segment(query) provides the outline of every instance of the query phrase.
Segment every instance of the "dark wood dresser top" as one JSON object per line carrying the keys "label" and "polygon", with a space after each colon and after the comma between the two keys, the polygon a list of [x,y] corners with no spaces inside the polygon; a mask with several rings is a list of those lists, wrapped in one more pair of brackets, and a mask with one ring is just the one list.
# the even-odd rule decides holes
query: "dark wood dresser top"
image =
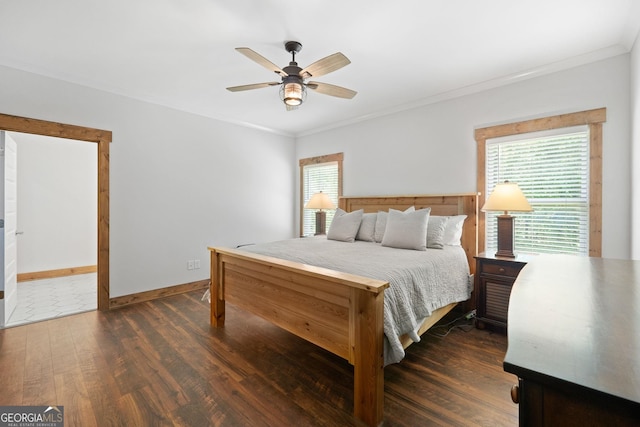
{"label": "dark wood dresser top", "polygon": [[619,260],[559,255],[540,255],[530,260],[520,273],[512,290],[508,313],[508,349],[504,362],[505,371],[543,383],[565,382],[640,404],[640,261]]}

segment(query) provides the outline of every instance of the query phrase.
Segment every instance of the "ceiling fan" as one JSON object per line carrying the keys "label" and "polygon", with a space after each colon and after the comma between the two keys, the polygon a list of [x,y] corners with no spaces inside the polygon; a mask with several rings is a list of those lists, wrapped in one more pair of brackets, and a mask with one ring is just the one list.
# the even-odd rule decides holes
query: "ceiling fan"
{"label": "ceiling fan", "polygon": [[281,81],[260,83],[229,87],[226,89],[232,92],[242,91],[280,85],[280,96],[286,107],[287,111],[296,109],[306,100],[306,87],[316,91],[316,92],[336,97],[350,99],[355,96],[357,92],[346,88],[330,84],[307,80],[312,77],[318,77],[330,73],[350,64],[350,60],[340,52],[331,55],[321,59],[304,68],[299,67],[294,57],[302,48],[302,43],[295,41],[287,41],[284,48],[293,55],[290,64],[282,69],[248,47],[240,47],[235,49],[250,59],[281,76]]}

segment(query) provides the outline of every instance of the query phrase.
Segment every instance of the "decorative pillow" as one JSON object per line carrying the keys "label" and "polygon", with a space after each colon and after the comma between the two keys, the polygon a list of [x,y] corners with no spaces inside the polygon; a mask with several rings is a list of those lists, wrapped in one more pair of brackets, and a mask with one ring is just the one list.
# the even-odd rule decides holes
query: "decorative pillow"
{"label": "decorative pillow", "polygon": [[443,249],[444,245],[444,237],[446,226],[448,222],[449,217],[435,216],[430,216],[428,220],[427,236],[426,243],[427,248],[439,249]]}
{"label": "decorative pillow", "polygon": [[387,222],[382,242],[382,246],[406,249],[421,250],[426,250],[427,232],[428,221],[431,208],[426,208],[411,212],[403,212],[392,209],[389,210]]}
{"label": "decorative pillow", "polygon": [[356,236],[356,240],[375,242],[375,227],[377,219],[377,213],[363,213],[362,220]]}
{"label": "decorative pillow", "polygon": [[380,243],[382,240],[386,226],[387,218],[389,213],[382,211],[378,211],[377,215],[374,233],[374,238],[375,242]]}
{"label": "decorative pillow", "polygon": [[[385,232],[388,214],[389,213],[382,211],[378,211],[375,227],[374,239],[376,243],[381,243]],[[403,212],[414,212],[416,207],[412,206],[408,208]]]}
{"label": "decorative pillow", "polygon": [[338,208],[335,213],[326,239],[349,242],[354,242],[357,233],[362,219],[363,213],[362,209],[353,212],[347,213],[343,209]]}
{"label": "decorative pillow", "polygon": [[445,229],[443,241],[445,245],[454,246],[461,246],[461,241],[462,231],[464,222],[468,215],[458,215],[456,216],[449,216]]}

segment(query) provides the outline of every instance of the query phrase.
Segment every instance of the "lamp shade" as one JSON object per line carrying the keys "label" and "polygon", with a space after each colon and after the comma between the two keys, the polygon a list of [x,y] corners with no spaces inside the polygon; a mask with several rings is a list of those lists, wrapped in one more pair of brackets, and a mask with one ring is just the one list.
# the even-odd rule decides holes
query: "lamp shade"
{"label": "lamp shade", "polygon": [[307,209],[334,209],[335,205],[327,195],[321,191],[314,194],[304,207]]}
{"label": "lamp shade", "polygon": [[493,191],[489,196],[481,210],[484,211],[511,211],[528,212],[533,210],[531,206],[522,192],[517,183],[506,181],[503,183],[498,183],[495,187]]}

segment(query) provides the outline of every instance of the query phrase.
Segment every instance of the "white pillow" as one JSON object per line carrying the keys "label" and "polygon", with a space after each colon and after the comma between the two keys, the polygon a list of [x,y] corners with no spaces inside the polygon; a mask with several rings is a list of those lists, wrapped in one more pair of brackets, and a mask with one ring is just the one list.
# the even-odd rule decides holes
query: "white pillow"
{"label": "white pillow", "polygon": [[457,215],[455,216],[449,216],[447,222],[445,229],[443,241],[445,245],[454,246],[461,246],[461,240],[463,225],[467,215]]}
{"label": "white pillow", "polygon": [[335,213],[326,239],[349,242],[354,242],[357,233],[362,219],[363,213],[362,209],[353,212],[347,213],[343,209],[338,208]]}
{"label": "white pillow", "polygon": [[377,213],[364,213],[362,219],[361,223],[356,236],[356,240],[375,242],[375,227],[377,219]]}
{"label": "white pillow", "polygon": [[411,212],[403,212],[392,209],[389,210],[385,232],[382,241],[382,246],[406,249],[421,250],[426,250],[427,232],[428,221],[431,208],[426,208]]}
{"label": "white pillow", "polygon": [[[382,211],[378,211],[375,227],[374,238],[375,242],[380,243],[382,240],[385,232],[388,214],[389,213]],[[403,212],[414,212],[416,207],[412,206],[408,208]]]}
{"label": "white pillow", "polygon": [[430,216],[428,220],[427,236],[426,243],[427,248],[438,249],[443,249],[444,245],[444,237],[446,226],[448,222],[449,217],[435,216]]}

